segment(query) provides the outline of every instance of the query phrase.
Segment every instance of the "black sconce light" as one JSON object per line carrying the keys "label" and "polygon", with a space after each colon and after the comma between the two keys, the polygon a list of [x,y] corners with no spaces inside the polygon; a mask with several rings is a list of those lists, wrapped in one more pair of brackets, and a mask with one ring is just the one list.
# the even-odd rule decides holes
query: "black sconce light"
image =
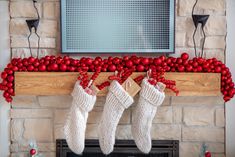
{"label": "black sconce light", "polygon": [[[193,40],[195,53],[195,57],[201,57],[203,56],[204,50],[204,46],[206,37],[204,29],[204,27],[209,17],[209,15],[202,15],[194,14],[194,10],[196,5],[198,1],[199,0],[196,0],[196,1],[193,7],[192,12],[192,16],[195,27],[195,29],[193,35]],[[198,56],[197,56],[197,52],[195,38],[196,32],[199,24],[201,24],[201,28],[203,33],[203,38],[202,49],[201,54],[200,56],[200,52]]]}
{"label": "black sconce light", "polygon": [[37,34],[38,39],[38,43],[37,54],[37,58],[39,54],[40,41],[40,37],[37,32],[37,29],[39,24],[40,18],[38,10],[35,4],[36,3],[38,2],[35,0],[33,0],[33,5],[36,11],[37,15],[37,19],[34,19],[26,20],[27,25],[29,29],[30,33],[28,37],[28,42],[31,56],[33,56],[32,53],[30,41],[30,38],[32,34],[33,29],[34,29],[36,36]]}

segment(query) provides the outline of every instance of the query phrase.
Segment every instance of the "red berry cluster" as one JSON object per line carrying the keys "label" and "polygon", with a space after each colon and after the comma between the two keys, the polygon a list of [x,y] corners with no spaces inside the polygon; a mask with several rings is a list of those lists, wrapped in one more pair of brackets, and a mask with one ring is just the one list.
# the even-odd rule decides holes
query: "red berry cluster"
{"label": "red berry cluster", "polygon": [[117,75],[113,75],[108,77],[109,80],[116,80],[121,84],[127,80],[129,76],[130,77],[132,75],[133,71],[132,69],[124,69],[126,70],[122,70],[117,73]]}
{"label": "red berry cluster", "polygon": [[148,82],[153,85],[156,86],[157,82],[161,82],[165,84],[166,86],[166,88],[171,89],[178,97],[179,91],[176,87],[176,82],[172,80],[166,80],[164,77],[164,71],[160,71],[162,72],[151,72],[150,76],[149,77]]}
{"label": "red berry cluster", "polygon": [[[78,80],[80,80],[80,84],[83,88],[84,89],[92,85],[93,83],[99,75],[100,71],[101,70],[97,70],[96,72],[94,72],[90,79],[89,81],[89,77],[87,72],[80,69],[79,68],[79,73]],[[91,84],[88,83],[91,82]]]}
{"label": "red berry cluster", "polygon": [[144,77],[145,76],[141,75],[135,78],[134,79],[135,82],[139,84],[141,83],[144,78]]}
{"label": "red berry cluster", "polygon": [[84,89],[87,87],[89,82],[88,77],[89,77],[87,72],[85,72],[81,71],[79,74],[78,79],[80,82],[80,84],[83,88]]}
{"label": "red berry cluster", "polygon": [[[45,71],[52,72],[50,71],[59,72],[81,72],[79,71],[88,72],[95,72],[99,71],[104,72],[125,71],[130,70],[133,72],[145,72],[150,69],[154,72],[160,73],[169,72],[204,72],[221,73],[221,92],[223,93],[225,101],[229,101],[235,94],[234,84],[232,80],[230,71],[223,63],[215,58],[210,59],[198,58],[189,59],[188,53],[183,53],[179,58],[172,57],[168,57],[162,56],[155,58],[151,58],[134,56],[114,57],[109,57],[103,60],[101,57],[91,58],[86,58],[84,57],[79,60],[71,58],[67,56],[62,57],[50,56],[46,56],[40,59],[31,57],[22,59],[18,58],[12,59],[11,63],[9,63],[2,73],[0,77],[4,80],[0,84],[0,90],[4,90],[3,96],[4,96],[7,102],[11,102],[14,95],[14,71],[29,71],[35,72],[39,71],[43,72]],[[171,88],[170,84],[167,88]],[[164,83],[164,80],[161,81]]]}
{"label": "red berry cluster", "polygon": [[106,81],[100,84],[101,85],[96,85],[99,90],[101,90],[108,86],[110,86],[110,82],[108,81]]}

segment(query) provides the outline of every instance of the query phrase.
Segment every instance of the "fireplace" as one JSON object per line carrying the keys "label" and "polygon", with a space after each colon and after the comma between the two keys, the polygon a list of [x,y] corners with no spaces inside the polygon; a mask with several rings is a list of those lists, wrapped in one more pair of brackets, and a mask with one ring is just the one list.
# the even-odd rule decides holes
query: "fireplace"
{"label": "fireplace", "polygon": [[[153,140],[152,143],[152,148],[151,152],[147,155],[140,152],[133,141],[131,140],[116,140],[116,142],[114,150],[110,155],[107,156],[112,157],[119,157],[117,156],[126,157],[148,157],[146,156],[153,157],[179,157],[179,141],[177,140]],[[101,151],[100,149],[98,140],[86,140],[84,153],[81,155],[77,155],[72,152],[71,151],[68,147],[67,142],[63,139],[60,139],[56,140],[56,157],[95,157],[101,157],[105,156]]]}

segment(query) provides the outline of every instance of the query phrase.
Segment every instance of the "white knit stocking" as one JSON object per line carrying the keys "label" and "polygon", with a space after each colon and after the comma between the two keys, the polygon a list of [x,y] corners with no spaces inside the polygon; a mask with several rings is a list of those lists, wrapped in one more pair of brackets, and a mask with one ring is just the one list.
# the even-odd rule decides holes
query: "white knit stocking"
{"label": "white knit stocking", "polygon": [[69,147],[73,152],[77,154],[81,154],[82,153],[84,149],[85,135],[86,126],[88,115],[88,111],[89,113],[92,109],[96,101],[96,96],[93,96],[85,92],[85,90],[81,87],[80,82],[77,81],[73,90],[72,95],[73,99],[71,108],[70,109],[69,113],[65,122],[64,129],[65,138],[67,142]]}
{"label": "white knit stocking", "polygon": [[104,107],[104,109],[102,115],[101,121],[98,128],[99,138],[99,142],[101,149],[104,154],[110,154],[113,150],[113,149],[115,142],[115,134],[117,126],[122,115],[124,110],[128,108],[133,102],[133,99],[124,89],[117,81],[113,81],[110,86],[109,90]]}
{"label": "white knit stocking", "polygon": [[145,78],[142,82],[141,86],[140,97],[137,105],[133,112],[132,127],[132,134],[136,144],[139,149],[140,150],[144,153],[149,153],[151,149],[152,145],[151,138],[151,134],[152,121],[156,113],[157,109],[157,107],[161,105],[165,97],[165,93],[161,92],[148,82],[149,81]]}

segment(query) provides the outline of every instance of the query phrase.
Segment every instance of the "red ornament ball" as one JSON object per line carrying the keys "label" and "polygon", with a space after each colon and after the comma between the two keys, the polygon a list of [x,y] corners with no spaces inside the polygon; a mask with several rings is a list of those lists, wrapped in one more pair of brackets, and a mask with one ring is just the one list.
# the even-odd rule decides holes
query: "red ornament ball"
{"label": "red ornament ball", "polygon": [[88,65],[92,65],[93,61],[91,58],[87,58],[86,61],[87,66]]}
{"label": "red ornament ball", "polygon": [[113,60],[113,63],[117,65],[119,64],[121,60],[117,57],[116,56]]}
{"label": "red ornament ball", "polygon": [[7,97],[6,100],[8,103],[12,102],[12,97]]}
{"label": "red ornament ball", "polygon": [[14,78],[14,77],[15,76],[11,75],[7,77],[7,79],[9,82],[13,82]]}
{"label": "red ornament ball", "polygon": [[68,65],[70,65],[71,61],[70,63],[70,60],[66,59],[68,60],[65,60],[65,64]]}
{"label": "red ornament ball", "polygon": [[11,95],[9,93],[5,91],[3,94],[4,97],[7,98]]}
{"label": "red ornament ball", "polygon": [[33,71],[34,70],[34,66],[33,65],[29,65],[27,68],[28,71]]}
{"label": "red ornament ball", "polygon": [[187,53],[183,53],[182,52],[181,57],[183,60],[188,60],[189,56]]}
{"label": "red ornament ball", "polygon": [[98,60],[94,60],[93,63],[93,65],[97,66],[98,64],[99,66],[99,61]]}
{"label": "red ornament ball", "polygon": [[125,61],[129,59],[129,57],[128,56],[124,56],[123,59]]}
{"label": "red ornament ball", "polygon": [[215,67],[215,71],[216,73],[220,73],[221,72],[221,68],[222,67],[219,66]]}
{"label": "red ornament ball", "polygon": [[35,155],[36,154],[36,150],[35,149],[31,149],[30,151],[30,155]]}
{"label": "red ornament ball", "polygon": [[58,64],[54,63],[52,65],[51,63],[51,68],[53,71],[57,71],[58,69]]}
{"label": "red ornament ball", "polygon": [[155,58],[157,59],[154,59],[154,64],[156,65],[160,65],[162,62],[163,61],[159,58]]}
{"label": "red ornament ball", "polygon": [[[36,67],[38,67],[40,65],[39,61],[36,61],[32,64]],[[13,71],[18,71],[16,70],[15,70]]]}
{"label": "red ornament ball", "polygon": [[178,67],[178,71],[181,72],[182,72],[186,69],[185,68],[183,65],[179,65]]}
{"label": "red ornament ball", "polygon": [[66,72],[67,68],[66,64],[61,64],[60,66],[60,70],[64,72],[65,70]]}
{"label": "red ornament ball", "polygon": [[46,65],[42,64],[39,66],[39,71],[42,71],[40,72],[46,71]]}
{"label": "red ornament ball", "polygon": [[137,71],[139,72],[143,72],[145,69],[146,68],[142,65],[138,65],[136,68]]}
{"label": "red ornament ball", "polygon": [[29,57],[28,60],[31,64],[32,63],[35,61],[35,58],[33,57]]}
{"label": "red ornament ball", "polygon": [[8,74],[4,71],[3,73],[2,71],[1,77],[2,79],[6,79]]}
{"label": "red ornament ball", "polygon": [[131,60],[127,60],[126,63],[126,67],[131,68],[133,66],[133,62]]}
{"label": "red ornament ball", "polygon": [[205,157],[211,157],[211,153],[207,151],[205,154]]}
{"label": "red ornament ball", "polygon": [[116,70],[116,66],[114,65],[110,65],[109,64],[108,69],[110,72],[114,72]]}
{"label": "red ornament ball", "polygon": [[162,55],[163,56],[158,57],[163,61],[165,61],[166,57]]}
{"label": "red ornament ball", "polygon": [[232,98],[235,94],[235,88],[229,91],[229,94]]}
{"label": "red ornament ball", "polygon": [[148,65],[149,63],[149,59],[147,58],[143,58],[141,61],[143,65]]}

